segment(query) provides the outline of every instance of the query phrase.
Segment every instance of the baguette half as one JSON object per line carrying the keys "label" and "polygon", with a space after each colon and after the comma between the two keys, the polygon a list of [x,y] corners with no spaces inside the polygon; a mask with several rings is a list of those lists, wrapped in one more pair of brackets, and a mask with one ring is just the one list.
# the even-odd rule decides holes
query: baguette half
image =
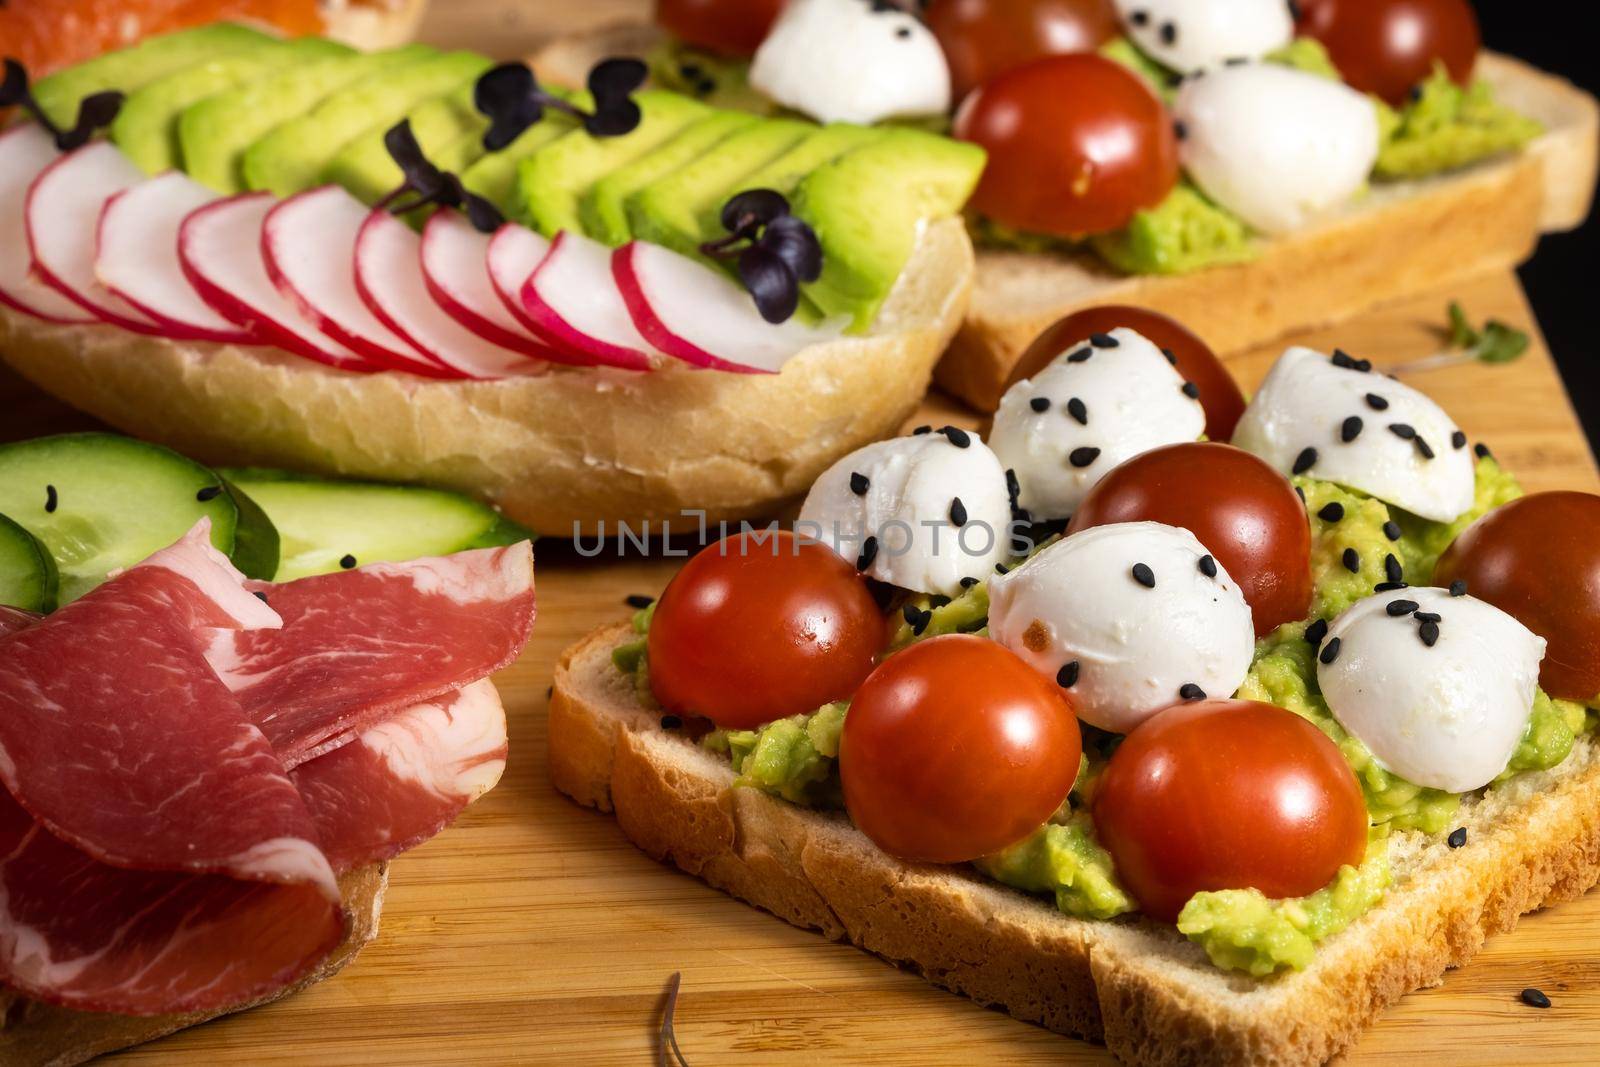
{"label": "baguette half", "polygon": [[581,804],[614,813],[623,832],[643,851],[792,923],[857,945],[922,974],[931,982],[1055,1031],[1104,1043],[1121,1061],[1141,1065],[1216,1063],[1319,1064],[1350,1046],[1385,1007],[1411,991],[1438,984],[1447,969],[1467,962],[1491,935],[1513,928],[1521,914],[1580,895],[1600,880],[1600,746],[1583,737],[1559,769],[1529,774],[1463,803],[1459,824],[1468,829],[1468,843],[1459,850],[1415,832],[1392,835],[1389,856],[1396,880],[1379,906],[1321,945],[1308,969],[1259,981],[1213,968],[1200,948],[1171,929],[1136,918],[1102,922],[1072,919],[1041,899],[988,881],[969,868],[906,865],[875,848],[842,814],[810,811],[735,784],[728,762],[659,727],[659,709],[647,707],[611,661],[611,651],[634,636],[626,624],[598,630],[563,654],[556,670],[549,714],[549,772],[556,787]]}
{"label": "baguette half", "polygon": [[[1251,262],[1179,275],[1125,276],[1090,253],[1049,254],[979,249],[974,293],[966,321],[935,373],[937,384],[986,413],[994,410],[1020,354],[1047,326],[1073,311],[1101,304],[1131,304],[1161,311],[1185,323],[1221,354],[1244,350],[1297,331],[1327,325],[1387,302],[1518,263],[1530,256],[1541,233],[1573,229],[1587,218],[1594,194],[1600,145],[1600,105],[1579,87],[1512,58],[1485,52],[1477,67],[1502,102],[1543,123],[1547,131],[1522,152],[1419,181],[1384,183],[1334,218],[1303,232],[1263,242],[1261,255]],[[550,80],[580,85],[591,64],[608,55],[647,53],[662,36],[652,27],[635,23],[617,25],[553,42],[534,57],[535,66]]]}
{"label": "baguette half", "polygon": [[556,366],[536,376],[488,382],[435,381],[398,373],[359,374],[334,370],[274,349],[171,341],[104,326],[55,326],[0,307],[0,358],[44,390],[116,427],[212,463],[285,467],[334,475],[432,484],[477,495],[542,535],[616,532],[615,524],[679,519],[687,508],[705,512],[708,522],[769,514],[804,491],[837,457],[894,432],[924,396],[934,364],[961,323],[973,281],[973,249],[959,218],[929,223],[869,334],[810,346],[776,374],[725,374],[670,364],[650,373]]}

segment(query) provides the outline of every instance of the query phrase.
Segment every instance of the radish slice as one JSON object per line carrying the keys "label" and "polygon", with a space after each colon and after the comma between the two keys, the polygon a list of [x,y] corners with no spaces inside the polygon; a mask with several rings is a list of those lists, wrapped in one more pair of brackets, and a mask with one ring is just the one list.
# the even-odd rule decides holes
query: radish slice
{"label": "radish slice", "polygon": [[584,356],[589,363],[638,370],[650,370],[653,358],[662,355],[648,343],[635,326],[610,270],[610,251],[605,245],[569,231],[562,231],[552,242],[550,251],[521,288],[521,302],[538,332],[554,345]]}
{"label": "radish slice", "polygon": [[86,324],[99,320],[87,314],[74,302],[34,277],[25,224],[25,204],[28,189],[36,177],[59,156],[49,132],[33,123],[25,123],[0,133],[0,303],[41,319],[62,324]]}
{"label": "radish slice", "polygon": [[525,284],[549,252],[550,242],[540,234],[521,224],[508,222],[498,229],[489,242],[486,261],[492,286],[501,303],[520,325],[549,346],[551,360],[571,365],[591,366],[594,362],[584,353],[566,350],[546,336],[522,304],[521,292]]}
{"label": "radish slice", "polygon": [[437,210],[424,225],[420,252],[424,283],[436,303],[457,322],[484,339],[535,359],[548,360],[556,355],[512,314],[497,294],[489,276],[487,264],[491,235],[478,231],[464,215],[451,209]]}
{"label": "radish slice", "polygon": [[846,323],[842,320],[811,328],[792,317],[782,324],[770,324],[760,314],[749,293],[728,276],[700,262],[659,245],[634,240],[612,253],[612,272],[634,323],[651,345],[672,356],[696,366],[740,373],[776,373],[788,360],[807,346],[837,338]]}
{"label": "radish slice", "polygon": [[179,261],[185,277],[209,306],[258,340],[334,368],[363,372],[383,369],[317,330],[277,289],[268,276],[260,251],[264,219],[278,202],[269,192],[254,192],[214,201],[187,215],[178,230]]}
{"label": "radish slice", "polygon": [[268,274],[280,292],[323,332],[379,366],[435,377],[456,377],[456,373],[421,354],[375,316],[356,290],[354,263],[356,240],[369,209],[339,186],[326,185],[294,195],[268,212],[261,233],[261,248]]}
{"label": "radish slice", "polygon": [[166,335],[180,339],[245,344],[254,338],[207,305],[184,275],[178,253],[178,229],[189,214],[215,199],[217,194],[175,171],[153,177],[108,199],[99,220],[95,273],[105,287],[155,321]]}
{"label": "radish slice", "polygon": [[371,211],[359,231],[355,251],[355,285],[361,297],[375,317],[425,355],[468,378],[495,379],[537,371],[544,365],[521,353],[493,343],[465,328],[430,299],[423,273],[419,235],[381,207]]}
{"label": "radish slice", "polygon": [[28,189],[25,212],[27,238],[37,272],[42,280],[98,319],[140,333],[157,334],[161,332],[150,318],[104,287],[95,277],[94,266],[97,223],[108,198],[145,180],[143,172],[109,142],[94,142],[63,155],[45,167]]}

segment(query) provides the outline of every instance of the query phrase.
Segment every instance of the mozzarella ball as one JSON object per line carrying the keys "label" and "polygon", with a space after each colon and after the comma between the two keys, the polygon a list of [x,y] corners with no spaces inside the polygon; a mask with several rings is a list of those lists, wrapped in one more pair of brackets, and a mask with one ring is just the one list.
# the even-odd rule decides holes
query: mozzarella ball
{"label": "mozzarella ball", "polygon": [[990,579],[990,635],[1065,688],[1081,719],[1103,729],[1124,734],[1161,709],[1186,700],[1231,696],[1245,680],[1255,648],[1252,615],[1239,587],[1188,530],[1147,521],[1095,527],[1066,537],[1005,575]]}
{"label": "mozzarella ball", "polygon": [[1277,64],[1249,64],[1219,68],[1186,80],[1175,103],[1174,114],[1180,137],[1180,159],[1189,176],[1207,195],[1267,235],[1292,232],[1326,216],[1351,200],[1367,183],[1379,151],[1379,122],[1373,101],[1343,84]]}
{"label": "mozzarella ball", "polygon": [[872,124],[894,116],[919,116],[945,113],[951,107],[951,80],[944,54],[932,32],[912,14],[867,0],[791,0],[753,57],[749,72],[750,85],[773,101],[823,122]]}
{"label": "mozzarella ball", "polygon": [[795,532],[819,539],[859,566],[870,577],[913,591],[954,596],[962,592],[962,579],[982,578],[1010,555],[1011,504],[1005,472],[996,456],[976,435],[952,428],[870,444],[840,459],[816,480],[802,507]]}
{"label": "mozzarella ball", "polygon": [[1461,793],[1487,785],[1504,770],[1527,729],[1546,643],[1510,615],[1481,600],[1435,588],[1409,588],[1383,593],[1360,600],[1331,623],[1319,655],[1317,678],[1324,697],[1337,720],[1366,745],[1381,766],[1416,784]]}
{"label": "mozzarella ball", "polygon": [[989,443],[1004,464],[1014,470],[1021,488],[1018,504],[1039,520],[1071,516],[1088,491],[1111,469],[1131,457],[1164,445],[1197,440],[1205,430],[1205,415],[1195,387],[1188,385],[1157,346],[1131,329],[1121,328],[1069,348],[1034,378],[1021,380],[1005,392],[994,418]]}
{"label": "mozzarella ball", "polygon": [[1465,436],[1438,404],[1415,388],[1371,371],[1369,366],[1340,353],[1332,360],[1310,349],[1293,346],[1282,355],[1248,405],[1235,430],[1232,443],[1260,457],[1285,474],[1304,474],[1360,491],[1427,519],[1448,523],[1470,508],[1474,502],[1475,464]]}
{"label": "mozzarella ball", "polygon": [[1115,5],[1129,36],[1142,51],[1165,66],[1183,74],[1237,59],[1257,59],[1290,43],[1294,33],[1294,21],[1286,0],[1116,0]]}

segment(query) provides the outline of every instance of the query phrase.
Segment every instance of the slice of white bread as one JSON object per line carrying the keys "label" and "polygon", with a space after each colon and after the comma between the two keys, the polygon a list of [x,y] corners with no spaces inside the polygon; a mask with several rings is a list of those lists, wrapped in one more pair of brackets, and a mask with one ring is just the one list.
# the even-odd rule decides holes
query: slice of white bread
{"label": "slice of white bread", "polygon": [[493,382],[439,382],[399,373],[358,374],[336,371],[274,349],[169,341],[106,326],[55,326],[0,307],[0,357],[36,385],[117,428],[213,463],[283,467],[336,475],[430,484],[478,495],[539,533],[561,537],[669,519],[686,528],[685,509],[704,511],[709,522],[768,514],[802,492],[839,456],[894,432],[925,394],[934,364],[962,321],[973,278],[973,250],[960,219],[929,223],[869,334],[811,346],[773,375],[723,373],[670,365],[651,373],[557,366],[540,375]]}
{"label": "slice of white bread", "polygon": [[1028,1021],[1102,1043],[1131,1065],[1321,1063],[1351,1045],[1386,1006],[1470,959],[1489,936],[1512,928],[1523,913],[1580,895],[1600,879],[1600,746],[1584,738],[1556,771],[1528,774],[1463,804],[1464,848],[1415,833],[1393,835],[1388,848],[1396,879],[1380,906],[1320,946],[1310,968],[1262,981],[1215,969],[1198,947],[1168,928],[1141,920],[1084,921],[1060,913],[1049,902],[988,881],[969,868],[907,865],[879,851],[840,814],[811,811],[734,784],[727,761],[659,725],[660,710],[646,707],[610,658],[613,649],[634,635],[622,624],[597,631],[565,652],[557,666],[549,715],[549,768],[554,785],[579,803],[614,813],[623,831],[641,849],[798,926],[853,943],[922,974],[927,980]]}
{"label": "slice of white bread", "polygon": [[286,997],[338,973],[353,960],[362,949],[377,937],[387,880],[388,863],[380,863],[350,872],[339,880],[349,926],[345,938],[315,969],[294,984],[257,1000],[223,1011],[142,1017],[71,1010],[17,997],[0,986],[0,1063],[8,1067],[71,1067],[107,1053],[138,1045],[221,1016],[248,1009]]}
{"label": "slice of white bread", "polygon": [[[1249,263],[1171,276],[1124,276],[1090,253],[1046,254],[980,249],[976,284],[966,322],[934,374],[938,384],[983,411],[993,411],[1019,356],[1047,325],[1078,309],[1103,304],[1132,304],[1162,311],[1182,321],[1221,354],[1252,347],[1296,331],[1333,323],[1377,305],[1522,261],[1533,251],[1540,233],[1574,229],[1587,217],[1595,189],[1600,137],[1600,106],[1583,90],[1510,57],[1485,52],[1477,68],[1503,102],[1544,124],[1547,131],[1522,153],[1420,181],[1384,183],[1336,217],[1309,230],[1263,243],[1261,256]],[[536,67],[551,80],[580,85],[591,64],[607,55],[645,53],[661,39],[653,27],[628,23],[553,42],[534,57]]]}

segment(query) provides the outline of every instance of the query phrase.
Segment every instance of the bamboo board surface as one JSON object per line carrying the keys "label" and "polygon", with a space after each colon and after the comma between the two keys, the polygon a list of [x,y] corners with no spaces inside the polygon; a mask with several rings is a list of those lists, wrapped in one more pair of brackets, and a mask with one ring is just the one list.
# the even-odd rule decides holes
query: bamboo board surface
{"label": "bamboo board surface", "polygon": [[[652,1064],[664,985],[673,971],[684,973],[676,1027],[684,1052],[695,1065],[857,1063],[894,1065],[1101,1063],[1104,1050],[1054,1035],[948,994],[849,946],[828,943],[646,858],[628,844],[610,818],[572,805],[550,787],[544,769],[546,692],[558,652],[594,627],[625,617],[624,596],[659,593],[681,559],[580,559],[570,546],[545,542],[538,551],[539,620],[522,659],[497,677],[510,717],[512,757],[504,781],[445,834],[394,863],[381,936],[340,976],[287,1000],[194,1029],[122,1055],[125,1063],[432,1063]],[[1600,892],[1527,919],[1435,990],[1411,995],[1388,1013],[1349,1057],[1351,1063],[1444,1062],[1467,1064],[1594,1062],[1600,1015]],[[1600,489],[1600,477],[1547,351],[1539,341],[1520,362],[1500,367],[1460,367],[1411,379],[1441,402],[1475,440],[1486,440],[1529,489]],[[1532,330],[1533,316],[1509,272],[1365,316],[1344,326],[1295,339],[1326,350],[1336,345],[1384,365],[1436,351],[1446,300],[1459,297],[1475,319],[1493,316]],[[438,0],[422,37],[441,44],[486,47],[499,56],[528,51],[544,36],[640,10],[631,0],[513,4],[494,0]],[[93,425],[0,370],[0,441]],[[1282,344],[1228,360],[1243,384],[1253,389]],[[935,396],[915,421],[977,422],[948,401]],[[1555,1005],[1543,1013],[1521,1005],[1516,994],[1529,984],[1547,991]]]}

